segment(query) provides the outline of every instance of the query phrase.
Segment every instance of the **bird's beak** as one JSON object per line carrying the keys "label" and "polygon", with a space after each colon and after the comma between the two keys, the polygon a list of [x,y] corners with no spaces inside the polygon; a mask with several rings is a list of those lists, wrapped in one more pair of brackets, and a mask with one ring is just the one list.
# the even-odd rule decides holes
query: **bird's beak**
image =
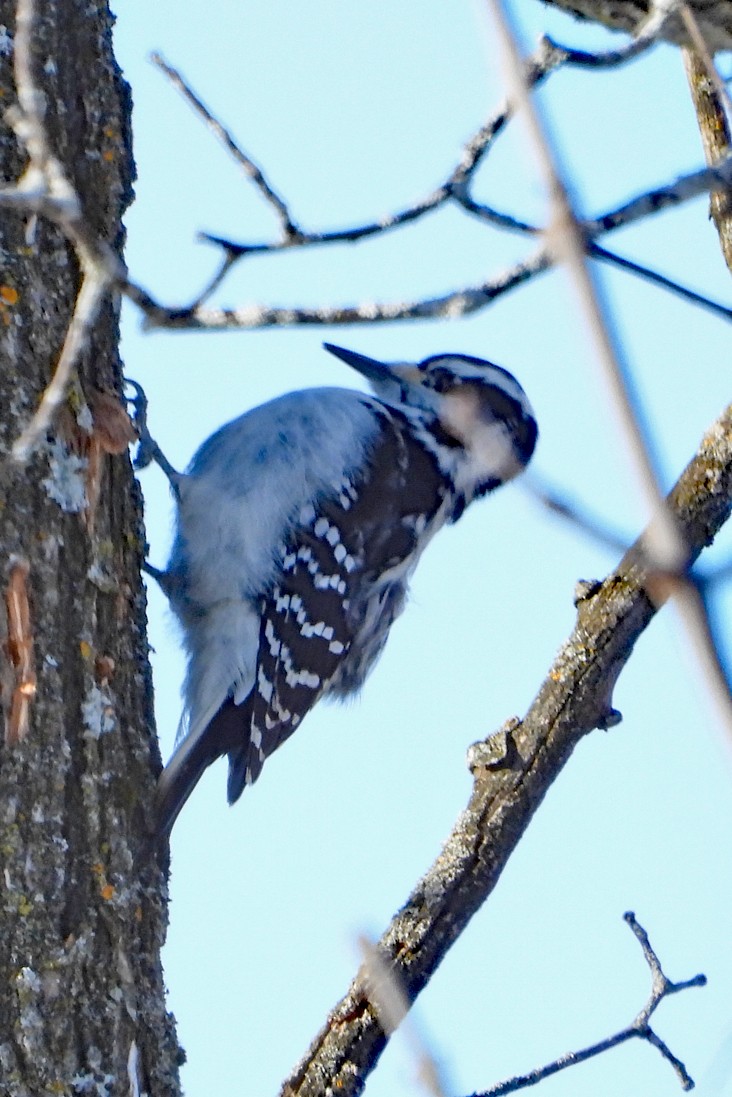
{"label": "bird's beak", "polygon": [[324,349],[337,357],[356,370],[372,383],[379,384],[393,379],[393,372],[390,366],[361,354],[329,343],[323,343]]}

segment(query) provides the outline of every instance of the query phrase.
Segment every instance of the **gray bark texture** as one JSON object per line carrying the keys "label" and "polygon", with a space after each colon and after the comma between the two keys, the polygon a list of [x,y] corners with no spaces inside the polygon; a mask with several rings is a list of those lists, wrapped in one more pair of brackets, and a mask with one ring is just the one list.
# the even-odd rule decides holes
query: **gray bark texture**
{"label": "gray bark texture", "polygon": [[[166,1013],[159,952],[166,930],[165,874],[142,855],[159,756],[155,737],[146,635],[146,609],[139,569],[144,550],[141,499],[127,453],[129,425],[121,394],[117,304],[103,305],[64,406],[49,436],[24,468],[11,462],[9,449],[33,413],[58,359],[79,285],[78,262],[60,231],[47,221],[0,210],[0,731],[0,1097],[56,1097],[86,1092],[114,1097],[177,1095],[180,1054],[171,1017]],[[111,50],[112,17],[105,0],[46,0],[39,5],[34,57],[36,78],[45,93],[47,135],[82,201],[87,221],[98,235],[118,250],[123,245],[122,215],[132,196],[133,164],[130,137],[130,97]],[[0,165],[5,185],[18,180],[26,156],[0,115]],[[0,105],[15,102],[11,52],[4,35],[5,55],[0,57]],[[0,0],[0,25],[12,35],[15,19],[13,0]]]}
{"label": "gray bark texture", "polygon": [[[598,23],[612,30],[617,30],[636,35],[641,31],[653,6],[652,0],[543,0],[543,2],[559,8],[580,18]],[[732,2],[728,0],[686,0],[696,19],[709,48],[714,51],[732,48]],[[689,40],[680,16],[674,15],[667,20],[659,36],[677,44],[689,45]]]}

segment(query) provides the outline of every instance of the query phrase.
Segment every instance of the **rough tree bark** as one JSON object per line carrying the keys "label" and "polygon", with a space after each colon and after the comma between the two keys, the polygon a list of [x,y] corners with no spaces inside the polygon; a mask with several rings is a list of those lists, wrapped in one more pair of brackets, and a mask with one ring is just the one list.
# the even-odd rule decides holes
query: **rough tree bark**
{"label": "rough tree bark", "polygon": [[[140,873],[133,862],[147,832],[147,810],[159,762],[145,634],[145,602],[138,571],[144,546],[140,496],[127,455],[128,425],[122,406],[117,307],[108,301],[102,309],[64,409],[46,443],[23,469],[9,459],[9,450],[50,379],[68,325],[78,285],[78,266],[72,249],[52,224],[0,212],[0,569],[0,684],[4,737],[0,750],[0,1087],[3,1097],[46,1097],[78,1093],[178,1095],[178,1046],[172,1020],[165,1009],[159,951],[165,931],[165,880],[155,865]],[[39,8],[34,61],[45,97],[48,137],[80,195],[89,224],[116,249],[123,245],[122,214],[131,199],[133,171],[129,128],[130,100],[110,47],[112,19],[106,0],[46,0]],[[15,0],[0,0],[0,103],[9,106],[16,98],[11,75]],[[0,120],[0,163],[4,182],[17,180],[26,161],[11,130]]]}

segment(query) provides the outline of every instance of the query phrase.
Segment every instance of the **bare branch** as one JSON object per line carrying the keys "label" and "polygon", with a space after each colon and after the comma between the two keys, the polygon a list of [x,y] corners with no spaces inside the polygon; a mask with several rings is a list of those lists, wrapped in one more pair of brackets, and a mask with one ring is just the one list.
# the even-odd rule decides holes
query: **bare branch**
{"label": "bare branch", "polygon": [[[732,320],[732,308],[710,298],[646,266],[625,258],[612,251],[604,248],[589,238],[590,233],[589,224],[585,222],[581,224],[585,233],[585,249],[587,255],[632,274],[641,279],[664,289],[726,320]],[[460,204],[466,212],[497,228],[526,235],[537,236],[543,231],[537,226],[476,201],[466,192],[459,199]],[[620,227],[623,222],[611,225],[612,229]]]}
{"label": "bare branch", "polygon": [[[274,192],[250,157],[242,151],[226,128],[208,109],[175,69],[156,54],[152,59],[168,76],[253,180],[266,200],[274,206],[284,226],[283,239],[269,243],[244,243],[232,241],[213,234],[201,233],[201,238],[219,246],[236,259],[252,254],[268,253],[296,246],[300,248],[354,242],[389,231],[416,220],[463,193],[485,154],[505,127],[511,115],[511,103],[505,102],[466,142],[459,162],[443,184],[411,205],[377,220],[345,229],[326,232],[312,232],[295,225],[283,200]],[[548,38],[542,40],[535,55],[527,61],[526,74],[531,86],[538,85],[561,65],[574,63],[574,56],[582,57],[582,65],[589,54],[580,54],[555,44]]]}
{"label": "bare branch", "polygon": [[497,1084],[472,1097],[500,1097],[535,1084],[565,1069],[598,1056],[634,1038],[639,1038],[655,1047],[672,1066],[684,1091],[693,1088],[694,1084],[684,1065],[650,1027],[648,1023],[651,1015],[663,999],[674,993],[694,987],[706,986],[706,977],[701,974],[680,983],[672,983],[665,976],[657,956],[650,944],[647,933],[637,921],[633,912],[628,912],[623,917],[640,943],[652,977],[652,988],[648,1001],[632,1023],[618,1033],[577,1052],[570,1052],[540,1068]]}
{"label": "bare branch", "polygon": [[377,220],[348,228],[323,232],[299,231],[297,236],[270,243],[241,243],[204,232],[199,233],[199,238],[222,248],[235,259],[256,254],[267,254],[291,248],[308,248],[347,243],[356,243],[367,238],[385,233],[419,219],[447,201],[452,195],[444,185],[407,208],[391,214],[387,214]]}
{"label": "bare branch", "polygon": [[[225,259],[214,277],[189,306],[167,310],[179,325],[182,313],[192,314],[203,301],[209,298],[234,263],[247,256],[270,253],[294,247],[307,248],[333,244],[354,243],[401,227],[419,219],[452,200],[470,213],[480,210],[484,220],[488,210],[472,200],[470,189],[474,174],[487,153],[512,116],[513,107],[508,100],[469,138],[454,169],[441,185],[409,206],[373,221],[343,229],[320,232],[306,230],[295,223],[284,200],[272,189],[259,168],[237,143],[229,131],[210,111],[177,70],[156,54],[152,59],[169,78],[252,179],[268,203],[273,206],[283,226],[282,238],[271,242],[238,242],[215,234],[202,232],[199,237],[224,249]],[[651,40],[633,43],[623,49],[601,54],[592,54],[557,44],[547,37],[541,40],[535,54],[525,62],[525,78],[531,87],[537,86],[563,65],[598,68],[620,65],[650,46]],[[531,231],[531,227],[493,212],[492,221],[502,227]],[[146,294],[137,287],[131,298],[142,307]],[[148,316],[158,327],[162,306],[156,305],[152,310],[157,317]]]}
{"label": "bare branch", "polygon": [[84,278],[75,305],[74,311],[52,379],[45,391],[38,407],[32,418],[13,445],[12,456],[18,462],[25,462],[42,439],[49,427],[56,412],[65,399],[73,369],[85,345],[111,278],[95,265],[84,272]]}
{"label": "bare branch", "polygon": [[553,42],[550,38],[546,36],[544,40],[549,42],[557,49],[565,53],[567,62],[575,66],[594,69],[618,67],[635,58],[657,44],[657,36],[653,34],[646,34],[630,41],[624,46],[617,49],[595,53],[580,50]]}
{"label": "bare branch", "polygon": [[299,235],[298,230],[283,199],[271,186],[258,166],[239,146],[228,129],[214,116],[180,73],[158,53],[154,53],[151,58],[152,62],[165,74],[173,85],[205,122],[207,126],[230,153],[245,173],[253,182],[265,200],[273,209],[280,223],[285,240],[290,240]]}
{"label": "bare branch", "polygon": [[[282,221],[287,220],[282,240],[269,243],[242,243],[204,232],[199,237],[218,245],[236,258],[255,253],[266,253],[294,246],[307,247],[341,243],[351,243],[400,227],[425,215],[452,199],[467,207],[470,201],[467,190],[474,174],[495,140],[505,128],[513,113],[511,102],[505,101],[466,142],[457,165],[442,184],[409,206],[373,221],[345,229],[326,232],[307,231],[293,222],[283,199],[272,190],[260,170],[236,142],[230,133],[210,111],[178,72],[155,53],[152,59],[166,74],[253,180],[267,201],[274,205]],[[636,41],[621,49],[601,54],[594,54],[561,45],[546,36],[541,39],[535,54],[525,61],[525,78],[530,87],[538,86],[556,70],[564,65],[592,68],[603,68],[619,66],[650,47],[653,40]]]}
{"label": "bare branch", "polygon": [[732,308],[689,288],[646,266],[635,262],[608,250],[590,241],[587,246],[587,255],[632,274],[647,282],[654,284],[727,321],[732,321]]}
{"label": "bare branch", "polygon": [[[466,287],[438,297],[402,302],[367,302],[353,306],[325,306],[320,308],[276,307],[254,304],[232,309],[204,309],[199,305],[219,283],[232,264],[226,260],[212,282],[190,305],[171,307],[163,305],[141,287],[130,281],[123,282],[123,291],[144,312],[146,327],[213,331],[301,325],[348,324],[462,316],[488,306],[496,299],[551,267],[554,261],[547,249],[542,247],[516,266],[479,285]],[[578,223],[578,231],[590,255],[595,237],[641,220],[713,190],[732,185],[732,159],[732,155],[715,167],[702,169],[647,192],[596,218]],[[332,233],[303,235],[304,245],[351,241],[395,227],[421,216],[422,208],[415,206],[380,222]],[[731,310],[645,268],[638,268],[635,272],[707,308],[728,320]],[[459,204],[505,228],[535,234],[536,227],[495,212],[461,194]],[[297,245],[241,244],[215,237],[206,237],[236,257],[238,253],[264,253]],[[630,268],[631,262],[603,251],[596,256]]]}
{"label": "bare branch", "polygon": [[678,8],[685,28],[693,44],[695,50],[702,61],[708,77],[716,93],[728,114],[732,112],[732,100],[725,84],[716,68],[715,64],[700,27],[699,21],[691,6],[684,0],[678,0]]}
{"label": "bare branch", "polygon": [[189,308],[169,309],[155,301],[145,290],[126,282],[125,291],[144,311],[146,327],[154,328],[218,331],[244,328],[251,329],[279,326],[374,323],[408,319],[456,318],[477,311],[512,288],[526,282],[550,266],[550,257],[543,247],[507,271],[480,285],[466,287],[438,297],[401,302],[377,303],[366,302],[356,306],[327,306],[320,308],[280,307],[252,304],[233,309]]}
{"label": "bare branch", "polygon": [[[514,113],[515,95],[509,97],[467,141],[456,165],[442,184],[409,206],[369,222],[337,230],[311,231],[294,222],[285,201],[269,184],[260,168],[240,147],[230,132],[211,112],[178,71],[156,54],[154,60],[241,166],[279,217],[283,230],[280,240],[265,242],[241,242],[210,233],[200,233],[200,238],[221,248],[225,255],[216,272],[192,302],[178,306],[165,306],[140,286],[128,281],[121,288],[144,313],[146,327],[197,330],[235,330],[287,325],[342,324],[463,316],[486,306],[554,263],[552,255],[539,251],[517,266],[477,286],[466,287],[441,296],[410,301],[366,302],[351,306],[325,306],[317,308],[277,307],[256,304],[230,309],[206,309],[202,307],[241,258],[286,250],[357,242],[408,225],[451,203],[495,227],[538,236],[539,228],[474,200],[470,190],[477,169]],[[732,157],[712,168],[690,174],[642,195],[594,219],[576,223],[576,240],[582,238],[588,254],[628,271],[709,310],[729,321],[732,310],[654,271],[613,254],[595,243],[596,237],[726,184],[732,179]],[[636,40],[619,49],[598,54],[573,49],[543,37],[535,54],[520,63],[523,87],[536,87],[558,69],[566,65],[596,69],[620,65],[654,45],[654,36],[670,17],[665,5],[659,5]]]}
{"label": "bare branch", "polygon": [[623,227],[667,209],[675,207],[700,195],[732,185],[732,156],[727,156],[713,167],[708,167],[679,177],[666,185],[647,192],[596,218],[583,223],[582,228],[591,238],[616,228]]}
{"label": "bare branch", "polygon": [[[612,707],[612,691],[635,643],[660,607],[648,594],[649,575],[644,566],[644,536],[625,555],[616,569],[578,601],[576,627],[558,654],[524,720],[510,720],[496,735],[470,749],[470,762],[474,780],[471,797],[439,855],[383,935],[377,947],[395,973],[410,1003],[416,999],[474,914],[490,894],[538,806],[580,739],[594,727],[612,725],[619,717]],[[318,1097],[329,1087],[347,1097],[359,1093],[388,1040],[359,973],[341,1002],[333,1009],[305,1057],[282,1087],[286,1097]],[[693,562],[732,512],[732,405],[704,436],[698,453],[682,475],[667,501]]]}

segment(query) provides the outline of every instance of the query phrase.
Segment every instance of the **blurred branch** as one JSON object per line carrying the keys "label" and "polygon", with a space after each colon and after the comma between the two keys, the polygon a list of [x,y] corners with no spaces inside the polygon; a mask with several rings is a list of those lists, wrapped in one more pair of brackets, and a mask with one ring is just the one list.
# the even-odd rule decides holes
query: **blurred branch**
{"label": "blurred branch", "polygon": [[[650,428],[639,402],[630,368],[626,361],[599,286],[587,261],[585,226],[577,220],[559,164],[558,157],[550,142],[538,108],[523,77],[523,66],[512,26],[503,0],[490,0],[507,63],[507,75],[515,103],[521,108],[546,186],[552,212],[546,237],[556,260],[565,264],[575,289],[628,453],[641,491],[651,516],[645,548],[651,567],[647,591],[653,599],[673,594],[722,727],[732,742],[732,691],[721,657],[715,645],[704,602],[690,577],[687,545],[661,491],[657,461]],[[659,6],[659,17],[665,18],[669,9]]]}
{"label": "blurred branch", "polygon": [[566,522],[582,535],[611,550],[625,552],[628,547],[628,541],[589,514],[569,499],[564,491],[556,488],[542,479],[534,472],[530,470],[522,476],[518,486],[526,492],[537,502],[551,513]]}
{"label": "blurred branch", "polygon": [[691,988],[705,986],[707,981],[703,973],[678,983],[673,983],[666,977],[656,954],[650,944],[647,933],[637,921],[633,912],[627,912],[624,917],[640,944],[652,977],[651,993],[644,1007],[630,1025],[614,1035],[580,1051],[568,1053],[550,1063],[527,1074],[506,1080],[472,1097],[500,1097],[535,1084],[565,1069],[598,1056],[634,1038],[638,1038],[653,1045],[671,1065],[683,1089],[687,1091],[695,1086],[684,1065],[650,1027],[650,1018],[663,999],[675,993]]}
{"label": "blurred branch", "polygon": [[[595,727],[610,727],[621,718],[611,705],[614,686],[637,641],[654,616],[668,590],[656,589],[650,597],[644,535],[630,548],[614,571],[602,582],[590,585],[578,601],[576,627],[560,650],[524,720],[510,720],[497,733],[471,748],[469,759],[474,780],[470,799],[438,856],[390,924],[377,946],[382,961],[393,971],[410,1004],[416,999],[470,920],[495,887],[508,860],[542,800],[580,740]],[[343,999],[329,1015],[306,1055],[282,1087],[283,1097],[318,1097],[329,1088],[347,1097],[360,1093],[388,1040],[360,970]],[[695,456],[668,497],[668,506],[693,564],[732,512],[732,405],[706,433]]]}
{"label": "blurred branch", "polygon": [[64,343],[52,378],[35,413],[12,448],[12,457],[19,462],[25,462],[45,435],[57,410],[65,398],[72,372],[85,346],[105,292],[115,280],[124,279],[125,273],[119,260],[110,247],[96,236],[84,218],[79,198],[62,165],[51,149],[44,123],[44,97],[34,78],[32,44],[36,20],[35,0],[17,0],[14,48],[14,70],[18,103],[7,111],[6,117],[28,154],[29,162],[20,180],[13,186],[0,188],[0,206],[35,215],[40,214],[57,224],[74,249],[81,268],[82,281]]}
{"label": "blurred branch", "polygon": [[[406,1021],[410,1003],[393,969],[382,958],[376,945],[368,938],[362,937],[359,942],[362,955],[362,968],[364,975],[364,983],[371,1003],[377,1011],[380,1023],[389,1038]],[[410,1038],[411,1050],[417,1069],[417,1080],[431,1097],[447,1097],[448,1090],[441,1066],[417,1031],[415,1024],[407,1025],[406,1034]]]}

